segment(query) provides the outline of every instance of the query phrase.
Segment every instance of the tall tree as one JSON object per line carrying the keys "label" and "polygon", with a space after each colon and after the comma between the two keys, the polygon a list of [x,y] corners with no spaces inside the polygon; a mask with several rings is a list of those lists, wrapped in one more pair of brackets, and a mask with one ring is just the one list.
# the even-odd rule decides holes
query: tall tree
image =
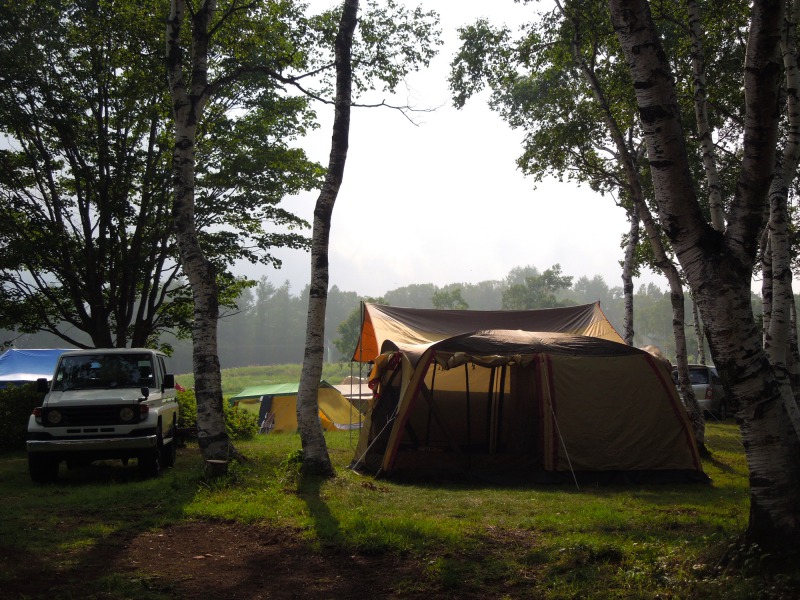
{"label": "tall tree", "polygon": [[766,356],[750,302],[750,280],[767,209],[767,191],[773,178],[781,97],[780,91],[782,67],[779,47],[786,3],[773,0],[756,0],[752,5],[743,75],[745,106],[743,147],[736,191],[731,203],[727,227],[723,233],[713,228],[703,216],[691,170],[672,69],[646,0],[609,0],[611,15],[631,76],[646,144],[660,220],[690,284],[706,328],[714,362],[742,410],[738,413],[750,471],[750,518],[745,539],[772,553],[797,552],[796,540],[800,537],[800,442],[789,418],[795,398],[783,390]]}
{"label": "tall tree", "polygon": [[311,253],[311,279],[304,359],[298,395],[297,412],[298,427],[303,449],[303,468],[305,472],[327,476],[334,474],[319,420],[318,404],[316,400],[322,373],[326,306],[329,281],[328,260],[328,251],[332,212],[343,179],[349,143],[350,116],[352,97],[352,75],[351,52],[354,32],[357,24],[359,0],[345,0],[335,43],[336,90],[335,101],[335,113],[328,171],[315,207]]}
{"label": "tall tree", "polygon": [[147,13],[129,3],[116,6],[106,2],[75,1],[8,4],[0,14],[0,59],[4,65],[0,90],[0,129],[6,142],[0,154],[0,209],[2,213],[0,257],[0,320],[4,326],[28,333],[45,329],[72,345],[107,347],[150,344],[162,329],[174,326],[180,311],[167,308],[173,300],[180,302],[179,270],[171,250],[167,201],[169,193],[163,80],[147,75],[158,70],[161,55],[140,50],[155,33]]}
{"label": "tall tree", "polygon": [[[175,140],[172,159],[173,177],[173,216],[181,264],[191,285],[194,310],[192,323],[193,365],[198,412],[198,439],[202,454],[209,464],[225,466],[232,451],[224,423],[217,333],[217,320],[219,316],[219,266],[208,253],[198,233],[198,213],[196,200],[198,140],[204,123],[204,116],[215,108],[212,99],[223,98],[222,109],[227,115],[234,108],[252,109],[257,114],[260,107],[269,102],[282,101],[281,84],[291,79],[281,74],[287,69],[306,67],[304,45],[312,40],[299,38],[295,30],[302,30],[304,21],[293,2],[251,2],[231,0],[219,12],[216,0],[202,0],[197,3],[183,0],[172,0],[166,27],[166,67],[173,112]],[[250,215],[261,216],[263,208],[257,196],[244,194],[236,197],[243,220]],[[246,116],[241,122],[249,124]]]}
{"label": "tall tree", "polygon": [[371,9],[360,21],[361,33],[360,44],[354,44],[359,0],[344,0],[334,44],[334,63],[336,76],[334,104],[335,112],[328,171],[315,207],[311,257],[311,281],[309,296],[305,351],[297,404],[298,426],[303,448],[303,468],[305,472],[329,476],[334,475],[318,416],[317,394],[325,351],[325,319],[329,279],[328,266],[328,244],[333,209],[343,178],[348,146],[350,113],[354,90],[363,91],[382,81],[387,91],[393,91],[408,72],[428,63],[433,55],[438,33],[433,13],[424,13],[418,8],[410,13],[400,8],[391,0],[382,5],[372,4]]}
{"label": "tall tree", "polygon": [[[185,76],[182,39],[187,7],[183,0],[173,0],[167,24],[167,71],[173,103],[173,111],[175,122],[175,144],[173,154],[173,177],[174,183],[173,216],[181,261],[192,288],[194,311],[194,324],[192,329],[193,351],[193,367],[197,405],[198,441],[202,455],[211,464],[225,465],[232,452],[224,420],[222,391],[217,339],[217,320],[219,316],[217,270],[203,251],[198,238],[195,219],[195,178],[197,129],[210,96],[208,65],[213,20],[216,10],[216,1],[210,0],[201,3],[198,12],[190,15],[192,26],[190,33],[192,50],[190,76]],[[218,473],[219,467],[212,471]]]}
{"label": "tall tree", "polygon": [[[0,95],[0,128],[8,144],[0,153],[0,206],[5,217],[0,225],[0,324],[26,333],[44,329],[77,346],[156,345],[162,332],[173,329],[188,333],[192,320],[191,299],[172,232],[171,136],[169,97],[166,79],[152,76],[163,69],[164,47],[161,38],[166,6],[107,0],[42,1],[10,4],[0,12],[0,55],[4,65]],[[269,249],[276,246],[304,247],[306,238],[290,230],[307,224],[276,206],[284,194],[314,187],[322,170],[287,144],[309,126],[307,108],[296,99],[265,96],[249,101],[248,117],[232,119],[225,106],[237,101],[229,96],[212,107],[201,129],[202,152],[198,166],[197,232],[207,253],[220,269],[221,305],[231,307],[244,282],[230,275],[227,268],[237,260],[274,263]],[[267,223],[277,223],[276,233],[265,233]],[[264,148],[263,139],[278,140]]]}

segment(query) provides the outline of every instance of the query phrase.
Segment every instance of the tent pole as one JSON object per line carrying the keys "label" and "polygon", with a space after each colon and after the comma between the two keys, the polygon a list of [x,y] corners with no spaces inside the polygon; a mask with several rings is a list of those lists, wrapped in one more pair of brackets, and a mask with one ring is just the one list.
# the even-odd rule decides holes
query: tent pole
{"label": "tent pole", "polygon": [[[362,299],[359,304],[360,312],[360,323],[358,344],[357,348],[358,352],[359,371],[359,393],[358,400],[359,404],[358,413],[359,433],[363,425],[362,403],[363,399],[361,393],[362,389],[363,371],[364,366],[363,357],[363,346],[361,339],[365,318],[365,304]],[[350,400],[351,409],[349,445],[353,448],[353,430],[352,426],[353,422],[352,416],[353,402]],[[350,366],[350,389],[351,399],[353,398],[353,365],[354,359],[351,357]]]}
{"label": "tent pole", "polygon": [[471,448],[471,413],[470,390],[469,365],[465,362],[465,372],[466,404],[467,426],[467,440],[468,448]]}
{"label": "tent pole", "polygon": [[471,470],[471,456],[472,452],[471,443],[471,407],[470,396],[469,373],[469,364],[465,362],[465,377],[466,399],[467,430],[467,454],[468,470]]}
{"label": "tent pole", "polygon": [[550,406],[551,414],[552,414],[558,436],[560,440],[566,456],[568,464],[576,486],[576,490],[580,491],[580,489],[575,472],[573,468],[571,463],[563,436],[561,434],[557,419],[554,411],[552,407],[552,400]]}
{"label": "tent pole", "polygon": [[487,452],[491,453],[491,439],[492,423],[491,415],[492,417],[493,397],[495,381],[496,367],[491,367],[490,372],[490,376],[488,388],[487,402],[486,417],[485,436],[487,447]]}
{"label": "tent pole", "polygon": [[436,369],[436,362],[434,361],[431,366],[433,368],[431,385],[430,388],[430,397],[428,400],[428,412],[426,429],[425,438],[425,446],[430,446],[430,432],[434,398],[433,398],[435,389]]}
{"label": "tent pole", "polygon": [[496,414],[496,445],[500,443],[502,435],[502,428],[503,408],[505,396],[505,384],[507,373],[507,365],[503,365],[501,368],[500,384],[499,385],[498,398]]}

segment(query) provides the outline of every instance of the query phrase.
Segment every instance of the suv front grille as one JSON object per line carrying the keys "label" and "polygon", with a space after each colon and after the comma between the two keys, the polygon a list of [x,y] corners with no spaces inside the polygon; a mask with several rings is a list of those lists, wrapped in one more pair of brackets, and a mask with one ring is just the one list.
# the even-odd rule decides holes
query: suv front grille
{"label": "suv front grille", "polygon": [[[68,427],[99,426],[118,425],[135,423],[139,421],[139,412],[140,408],[138,404],[130,405],[99,405],[72,407],[44,408],[41,422],[46,426]],[[120,418],[120,411],[124,406],[129,406],[134,409],[136,417],[134,421],[126,423]],[[60,422],[56,424],[51,423],[48,418],[48,413],[53,410],[61,411],[62,418]]]}

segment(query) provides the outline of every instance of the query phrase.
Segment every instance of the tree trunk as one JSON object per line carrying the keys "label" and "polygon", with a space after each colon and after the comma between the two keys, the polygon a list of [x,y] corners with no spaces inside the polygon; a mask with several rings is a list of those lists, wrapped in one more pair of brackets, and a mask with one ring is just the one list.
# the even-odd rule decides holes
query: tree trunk
{"label": "tree trunk", "polygon": [[629,213],[630,226],[629,237],[626,246],[624,256],[622,277],[623,283],[624,307],[624,331],[623,340],[629,345],[634,345],[634,292],[633,273],[635,266],[635,252],[639,242],[639,225],[640,219],[637,206],[635,201]]}
{"label": "tree trunk", "polygon": [[693,296],[691,299],[692,304],[693,322],[694,320],[693,327],[698,349],[697,352],[696,362],[702,365],[706,365],[705,348],[705,341],[704,326],[701,321],[698,308]]}
{"label": "tree trunk", "polygon": [[800,80],[795,39],[798,0],[787,3],[789,8],[786,16],[781,44],[782,56],[786,74],[786,102],[789,124],[787,141],[769,191],[770,213],[768,229],[771,264],[772,310],[769,327],[765,326],[764,347],[782,386],[792,388],[783,394],[787,412],[796,434],[800,439],[800,410],[795,399],[795,389],[790,372],[792,358],[789,337],[792,331],[791,310],[794,304],[791,263],[790,220],[788,205],[789,188],[794,180],[800,154],[800,99],[798,87]]}
{"label": "tree trunk", "polygon": [[766,195],[773,172],[779,110],[779,75],[782,70],[778,50],[783,13],[782,4],[767,0],[754,1],[744,78],[747,108],[741,173],[726,232],[716,231],[705,222],[695,194],[670,66],[645,0],[609,0],[613,23],[631,73],[647,147],[661,223],[675,251],[693,291],[708,334],[713,359],[734,398],[742,408],[738,415],[750,472],[750,518],[745,538],[765,551],[781,555],[791,548],[797,551],[796,541],[800,536],[800,444],[788,418],[780,386],[764,352],[750,303],[750,279],[766,210]]}
{"label": "tree trunk", "polygon": [[716,164],[714,143],[708,117],[707,102],[707,93],[705,69],[705,55],[702,42],[701,27],[701,12],[697,0],[687,0],[691,46],[695,117],[697,125],[698,138],[701,143],[703,162],[709,194],[709,211],[713,228],[718,231],[723,231],[725,222],[719,175]]}
{"label": "tree trunk", "polygon": [[800,345],[798,344],[797,313],[794,297],[790,306],[791,322],[790,320],[791,327],[789,343],[790,353],[790,359],[789,370],[791,383],[796,402],[800,402]]}
{"label": "tree trunk", "polygon": [[767,338],[769,333],[772,311],[772,297],[773,293],[772,270],[771,244],[768,226],[763,232],[760,245],[761,275],[762,279],[761,286],[762,326],[762,340],[765,347],[767,344]]}
{"label": "tree trunk", "polygon": [[224,418],[220,365],[218,356],[217,331],[219,312],[216,273],[214,266],[205,256],[199,243],[195,223],[195,167],[196,133],[207,97],[207,59],[210,22],[216,7],[215,0],[207,0],[192,20],[192,57],[193,71],[189,91],[183,74],[182,53],[180,35],[185,15],[184,0],[172,0],[166,35],[168,76],[172,96],[175,125],[175,148],[173,154],[173,182],[174,186],[173,217],[182,265],[192,288],[194,304],[193,341],[193,366],[197,407],[198,442],[203,458],[225,464],[230,457],[231,449]]}
{"label": "tree trunk", "polygon": [[352,91],[352,75],[351,54],[352,40],[357,22],[358,0],[345,0],[335,45],[336,81],[335,114],[329,163],[326,177],[315,207],[311,251],[311,276],[305,349],[297,406],[298,427],[303,449],[303,472],[330,476],[334,475],[319,418],[318,393],[324,357],[325,318],[329,280],[328,259],[329,239],[333,209],[343,178],[349,142],[349,131]]}

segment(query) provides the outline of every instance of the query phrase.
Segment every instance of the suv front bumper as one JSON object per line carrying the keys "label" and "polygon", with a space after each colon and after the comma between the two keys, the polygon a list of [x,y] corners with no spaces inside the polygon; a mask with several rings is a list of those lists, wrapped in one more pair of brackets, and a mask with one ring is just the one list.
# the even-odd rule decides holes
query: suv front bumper
{"label": "suv front bumper", "polygon": [[80,452],[101,453],[113,453],[156,449],[158,445],[157,435],[153,434],[144,436],[117,438],[96,438],[61,440],[56,439],[50,440],[27,440],[27,453],[76,453]]}

